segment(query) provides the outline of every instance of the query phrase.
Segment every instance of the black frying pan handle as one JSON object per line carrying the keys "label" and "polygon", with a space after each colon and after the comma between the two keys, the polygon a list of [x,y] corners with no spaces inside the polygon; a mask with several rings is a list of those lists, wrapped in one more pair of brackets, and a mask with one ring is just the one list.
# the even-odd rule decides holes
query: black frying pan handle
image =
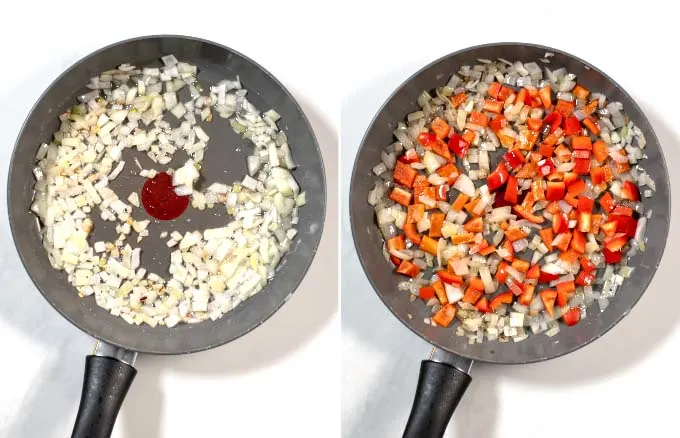
{"label": "black frying pan handle", "polygon": [[421,364],[419,379],[413,405],[403,437],[404,438],[442,438],[456,407],[462,398],[472,378],[466,373],[451,365],[430,360],[424,360]]}
{"label": "black frying pan handle", "polygon": [[137,372],[135,368],[113,357],[91,355],[87,356],[83,386],[80,404],[71,438],[110,438],[120,408]]}

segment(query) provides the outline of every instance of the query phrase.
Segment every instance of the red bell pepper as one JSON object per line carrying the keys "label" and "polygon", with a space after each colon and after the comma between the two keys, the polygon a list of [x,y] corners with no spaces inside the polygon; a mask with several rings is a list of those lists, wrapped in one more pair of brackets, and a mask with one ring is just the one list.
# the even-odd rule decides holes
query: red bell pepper
{"label": "red bell pepper", "polygon": [[489,125],[494,132],[497,132],[506,127],[508,123],[507,120],[504,115],[500,114],[499,114],[491,121]]}
{"label": "red bell pepper", "polygon": [[451,129],[448,123],[440,117],[436,117],[431,123],[430,127],[435,134],[438,140],[442,140],[447,137]]}
{"label": "red bell pepper", "polygon": [[547,188],[545,196],[547,201],[558,201],[564,198],[565,192],[565,183],[561,181],[548,181],[547,184]]}
{"label": "red bell pepper", "polygon": [[624,247],[628,240],[628,238],[626,235],[617,233],[614,237],[608,237],[604,239],[604,246],[608,251],[615,252],[620,251]]}
{"label": "red bell pepper", "polygon": [[577,226],[578,230],[582,232],[586,233],[591,231],[592,221],[592,215],[591,213],[581,212],[579,214]]}
{"label": "red bell pepper", "polygon": [[564,314],[562,318],[565,323],[567,326],[571,326],[575,325],[580,321],[581,313],[580,309],[578,307],[574,307]]}
{"label": "red bell pepper", "polygon": [[597,140],[592,146],[593,152],[593,157],[600,163],[605,162],[609,156],[607,145],[601,140]]}
{"label": "red bell pepper", "polygon": [[505,284],[507,280],[508,276],[507,270],[506,269],[508,265],[506,261],[502,260],[501,260],[498,266],[496,273],[496,277],[497,281],[501,284]]}
{"label": "red bell pepper", "polygon": [[571,145],[573,150],[592,150],[592,144],[591,140],[589,136],[574,136],[571,141]]}
{"label": "red bell pepper", "polygon": [[525,157],[519,149],[515,148],[502,155],[503,157],[508,164],[512,169],[516,169],[522,166],[525,161]]}
{"label": "red bell pepper", "polygon": [[630,181],[624,181],[621,192],[621,198],[634,201],[640,201],[640,193],[638,188],[635,184]]}
{"label": "red bell pepper", "polygon": [[605,248],[602,250],[605,260],[605,262],[609,264],[615,264],[620,262],[622,258],[622,252],[620,251],[609,251],[609,250]]}
{"label": "red bell pepper", "polygon": [[512,205],[517,204],[518,200],[518,181],[514,176],[510,175],[507,184],[505,192],[503,196],[503,199]]}
{"label": "red bell pepper", "polygon": [[549,175],[555,171],[555,164],[554,164],[552,159],[550,158],[545,158],[537,162],[538,167],[538,171],[540,175],[544,177]]}
{"label": "red bell pepper", "polygon": [[520,205],[515,205],[513,208],[514,211],[525,219],[533,223],[539,224],[545,222],[545,217],[537,215],[531,212],[531,210]]}
{"label": "red bell pepper", "polygon": [[427,301],[435,297],[435,292],[434,288],[430,286],[425,286],[427,287],[421,287],[419,290],[419,296],[422,300]]}
{"label": "red bell pepper", "polygon": [[524,284],[524,290],[520,296],[518,300],[520,304],[527,306],[530,305],[534,295],[535,287],[534,285],[528,285]]}
{"label": "red bell pepper", "polygon": [[584,159],[576,158],[578,159],[574,159],[574,161],[576,165],[573,170],[574,173],[581,175],[585,175],[589,174],[591,166],[591,164],[590,159]]}
{"label": "red bell pepper", "polygon": [[408,223],[404,224],[404,232],[406,236],[413,244],[418,245],[419,245],[421,241],[421,237],[417,230],[417,227],[415,223]]}
{"label": "red bell pepper", "polygon": [[420,159],[417,153],[415,148],[414,148],[406,150],[399,158],[399,162],[400,161],[404,163],[409,164],[416,162],[420,162]]}
{"label": "red bell pepper", "polygon": [[540,131],[543,125],[543,120],[539,119],[535,119],[529,118],[526,123],[530,130],[538,132],[539,131]]}
{"label": "red bell pepper", "polygon": [[554,111],[544,118],[543,123],[550,126],[550,131],[551,133],[555,131],[562,123],[563,116],[560,112],[556,111]]}
{"label": "red bell pepper", "polygon": [[559,213],[553,214],[552,219],[552,225],[553,231],[555,235],[567,232],[568,230],[568,226],[569,220],[567,214],[563,212]]}
{"label": "red bell pepper", "polygon": [[500,162],[496,168],[489,176],[487,179],[487,185],[489,190],[492,191],[497,189],[507,182],[509,175],[509,173],[504,163]]}
{"label": "red bell pepper", "polygon": [[581,133],[581,126],[579,121],[576,117],[572,115],[564,120],[564,131],[565,135],[577,135]]}
{"label": "red bell pepper", "polygon": [[463,282],[463,278],[445,270],[440,270],[436,272],[436,273],[438,277],[442,282],[450,284],[454,284],[461,285]]}
{"label": "red bell pepper", "polygon": [[432,321],[436,323],[439,327],[448,327],[451,323],[455,317],[456,312],[458,308],[453,304],[448,304],[444,305],[439,311],[432,316]]}
{"label": "red bell pepper", "polygon": [[478,311],[479,311],[483,313],[488,313],[492,312],[488,299],[486,297],[482,297],[475,305]]}
{"label": "red bell pepper", "polygon": [[538,280],[540,276],[540,266],[537,264],[530,267],[525,276],[525,279],[534,279]]}
{"label": "red bell pepper", "polygon": [[489,117],[485,114],[480,112],[472,111],[470,114],[469,122],[476,125],[485,127],[487,126],[489,121]]}
{"label": "red bell pepper", "polygon": [[492,113],[498,114],[502,113],[504,102],[493,99],[485,99],[483,109]]}
{"label": "red bell pepper", "polygon": [[465,157],[470,147],[470,143],[457,133],[453,133],[449,139],[448,144],[449,149],[461,158]]}
{"label": "red bell pepper", "polygon": [[551,87],[549,86],[545,86],[544,88],[540,89],[539,94],[540,99],[543,105],[546,109],[551,107],[552,106]]}
{"label": "red bell pepper", "polygon": [[580,286],[588,286],[592,285],[595,279],[595,274],[591,272],[585,270],[581,270],[578,275],[575,281],[576,284]]}
{"label": "red bell pepper", "polygon": [[559,274],[553,274],[547,273],[543,271],[540,271],[539,280],[538,278],[538,283],[548,283],[559,278]]}
{"label": "red bell pepper", "polygon": [[513,301],[513,294],[510,290],[506,292],[502,293],[493,298],[490,302],[490,306],[494,311],[502,304],[511,304]]}
{"label": "red bell pepper", "polygon": [[418,172],[413,168],[411,166],[400,161],[397,161],[393,172],[393,181],[399,184],[410,188],[412,187]]}
{"label": "red bell pepper", "polygon": [[576,290],[574,281],[570,281],[566,282],[560,283],[556,286],[557,288],[557,303],[560,307],[564,307],[568,304],[568,300],[575,291]]}
{"label": "red bell pepper", "polygon": [[604,172],[602,168],[596,167],[591,169],[590,175],[593,185],[598,185],[604,182]]}
{"label": "red bell pepper", "polygon": [[418,140],[421,145],[425,148],[427,149],[431,149],[433,144],[437,142],[437,138],[435,134],[423,132],[418,135]]}
{"label": "red bell pepper", "polygon": [[615,205],[615,201],[611,194],[607,191],[599,200],[599,202],[604,211],[608,213],[613,209]]}
{"label": "red bell pepper", "polygon": [[594,205],[594,199],[586,197],[587,196],[580,196],[579,199],[577,209],[579,212],[583,212],[592,213],[592,212]]}
{"label": "red bell pepper", "polygon": [[539,293],[541,300],[542,301],[546,311],[552,318],[553,315],[554,306],[557,296],[557,292],[553,290],[544,290]]}
{"label": "red bell pepper", "polygon": [[578,252],[582,254],[586,252],[585,251],[586,239],[584,233],[578,230],[574,230],[572,236],[571,244],[571,248]]}
{"label": "red bell pepper", "polygon": [[420,268],[416,265],[407,260],[402,260],[396,272],[410,277],[415,277],[420,273]]}
{"label": "red bell pepper", "polygon": [[412,193],[407,190],[400,187],[394,187],[390,195],[390,199],[397,203],[402,205],[406,208],[411,203]]}
{"label": "red bell pepper", "polygon": [[613,213],[609,215],[608,220],[611,222],[616,222],[616,233],[623,233],[630,238],[634,238],[637,227],[637,220],[632,217],[614,214]]}

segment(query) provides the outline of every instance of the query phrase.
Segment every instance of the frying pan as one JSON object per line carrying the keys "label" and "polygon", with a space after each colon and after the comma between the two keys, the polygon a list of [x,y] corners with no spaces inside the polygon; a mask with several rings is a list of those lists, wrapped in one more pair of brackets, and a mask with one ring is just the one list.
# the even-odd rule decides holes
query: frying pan
{"label": "frying pan", "polygon": [[[657,138],[648,120],[633,99],[611,78],[590,64],[570,54],[548,47],[522,43],[494,43],[465,49],[440,58],[416,73],[399,86],[378,111],[364,136],[355,160],[350,189],[350,222],[355,246],[362,266],[372,286],[382,301],[399,320],[415,333],[434,346],[431,358],[422,362],[414,402],[404,433],[407,438],[442,437],[455,409],[471,380],[469,372],[474,361],[502,364],[526,364],[555,358],[577,350],[602,336],[628,314],[647,288],[661,259],[667,239],[670,220],[670,190],[666,164]],[[381,161],[380,154],[384,147],[394,141],[392,132],[405,115],[419,109],[416,100],[421,92],[443,85],[463,65],[475,65],[477,58],[518,60],[525,62],[538,61],[547,51],[554,53],[549,68],[566,67],[568,71],[576,74],[579,82],[590,89],[605,93],[611,101],[620,101],[628,115],[643,132],[647,141],[645,152],[648,157],[642,164],[656,182],[656,192],[652,198],[644,199],[645,205],[654,211],[647,232],[647,250],[632,257],[631,265],[636,267],[634,275],[626,280],[604,313],[594,314],[572,327],[564,327],[554,338],[539,334],[518,343],[487,342],[469,345],[467,337],[456,336],[451,329],[442,329],[423,323],[432,314],[423,303],[410,302],[397,285],[403,279],[393,272],[393,267],[382,254],[383,240],[374,218],[374,208],[367,203],[367,196],[376,180],[371,168]]]}
{"label": "frying pan", "polygon": [[[196,352],[216,347],[239,338],[264,322],[286,302],[303,278],[314,257],[321,237],[325,214],[325,176],[321,154],[313,131],[301,108],[286,88],[261,66],[238,52],[213,42],[185,36],[149,36],[122,41],[99,50],[77,62],[53,82],[31,110],[18,137],[11,161],[8,184],[8,214],[13,238],[24,267],[38,289],[55,310],[77,327],[98,340],[94,353],[87,357],[82,395],[72,437],[109,437],[119,409],[136,373],[134,363],[137,353],[180,354]],[[88,91],[85,87],[91,77],[126,62],[139,66],[160,65],[160,56],[174,54],[178,59],[197,65],[199,70],[198,79],[205,87],[224,79],[239,76],[251,102],[262,110],[273,108],[282,116],[278,126],[287,134],[298,167],[293,174],[307,195],[307,205],[299,211],[298,235],[289,252],[280,262],[273,280],[261,291],[216,321],[179,325],[172,328],[131,325],[96,305],[93,297],[79,298],[64,272],[54,271],[41,244],[37,219],[29,210],[33,194],[33,169],[38,145],[49,140],[58,126],[58,115],[77,102],[76,97]],[[211,138],[202,167],[202,176],[206,182],[241,180],[246,171],[246,141],[233,132],[228,120],[215,117],[212,123],[201,124]],[[150,272],[167,273],[170,252],[160,236],[161,231],[184,231],[222,226],[230,220],[224,215],[209,211],[197,211],[190,208],[175,221],[156,221],[142,209],[135,209],[132,214],[137,220],[152,219],[151,234],[141,243],[143,264]],[[164,169],[136,151],[126,150],[124,159],[128,164],[112,186],[122,199],[135,190],[139,193],[145,179],[138,176],[132,158],[137,157],[145,168]],[[95,239],[115,238],[114,227],[96,219],[93,214]],[[168,166],[178,168],[185,159],[180,152]],[[185,101],[188,95],[179,94]]]}

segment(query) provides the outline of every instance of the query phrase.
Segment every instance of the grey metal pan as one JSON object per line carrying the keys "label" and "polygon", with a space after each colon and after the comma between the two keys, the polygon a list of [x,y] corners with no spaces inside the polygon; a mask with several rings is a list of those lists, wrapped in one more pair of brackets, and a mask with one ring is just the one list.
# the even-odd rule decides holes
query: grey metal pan
{"label": "grey metal pan", "polygon": [[[135,373],[133,365],[137,352],[157,354],[181,354],[205,350],[230,342],[262,324],[286,302],[303,278],[314,257],[321,237],[325,215],[325,176],[321,154],[313,131],[301,108],[284,86],[262,67],[242,54],[216,43],[186,36],[151,36],[122,41],[97,51],[77,62],[53,82],[31,110],[17,139],[10,168],[8,186],[8,210],[11,229],[19,256],[37,288],[55,309],[70,322],[99,341],[94,355],[88,358],[83,393],[74,436],[81,437],[109,436],[119,408]],[[275,108],[282,116],[279,125],[289,138],[298,167],[293,174],[307,194],[307,205],[300,210],[299,233],[290,251],[281,262],[274,278],[264,290],[218,320],[171,328],[163,327],[133,326],[96,305],[92,297],[79,298],[63,273],[51,268],[38,234],[38,223],[29,209],[32,198],[34,158],[39,144],[47,141],[58,126],[58,115],[74,104],[77,96],[88,91],[84,86],[92,76],[126,62],[140,66],[159,63],[160,57],[172,53],[178,58],[197,65],[199,69],[198,79],[204,86],[238,75],[249,92],[248,97],[259,109]],[[247,148],[236,148],[245,141],[235,134],[227,121],[216,117],[212,123],[202,125],[211,139],[202,171],[206,182],[239,180],[246,171],[245,159]],[[226,223],[229,219],[210,211],[197,211],[190,208],[175,221],[152,222],[153,232],[141,244],[143,265],[160,273],[165,272],[169,258],[169,251],[160,235],[161,231],[202,229]],[[143,183],[131,155],[123,172],[111,187],[124,197],[132,191],[139,191]],[[110,225],[95,221],[95,236],[110,237],[115,232]],[[145,168],[160,168],[142,154],[137,155]],[[139,208],[132,214],[138,219],[152,218]],[[178,157],[169,166],[181,165],[184,158]]]}
{"label": "grey metal pan", "polygon": [[[422,438],[442,435],[451,416],[470,379],[467,374],[473,361],[503,364],[523,364],[547,360],[575,351],[602,336],[628,314],[647,288],[661,259],[666,243],[670,220],[670,190],[667,169],[660,144],[648,120],[630,95],[610,77],[592,65],[574,56],[553,48],[523,43],[495,43],[465,49],[443,57],[420,70],[398,87],[378,112],[365,134],[355,161],[350,188],[350,218],[355,247],[364,270],[371,284],[382,301],[399,320],[415,333],[436,347],[432,360],[423,362],[418,391],[405,436]],[[637,254],[631,262],[636,268],[635,274],[625,282],[605,312],[563,330],[556,337],[532,336],[520,343],[489,343],[469,345],[466,338],[456,336],[450,331],[429,326],[422,321],[428,314],[424,305],[410,302],[397,289],[398,277],[382,255],[382,238],[375,222],[373,209],[367,202],[367,194],[375,180],[371,169],[380,159],[380,151],[393,140],[392,132],[406,114],[416,110],[416,99],[420,92],[442,85],[463,65],[475,64],[477,58],[518,60],[529,62],[543,58],[546,51],[554,53],[550,68],[564,67],[578,76],[578,80],[590,89],[605,93],[609,99],[622,102],[629,116],[644,132],[648,141],[646,151],[648,158],[643,165],[654,178],[657,185],[656,195],[644,202],[654,210],[647,232],[648,243],[646,252]]]}

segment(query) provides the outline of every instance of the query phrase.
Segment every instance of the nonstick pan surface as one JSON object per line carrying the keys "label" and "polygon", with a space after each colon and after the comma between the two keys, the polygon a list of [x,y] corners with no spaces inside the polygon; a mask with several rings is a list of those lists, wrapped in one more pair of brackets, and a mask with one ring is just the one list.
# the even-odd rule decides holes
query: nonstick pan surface
{"label": "nonstick pan surface", "polygon": [[[31,111],[17,139],[9,173],[8,202],[10,225],[20,258],[37,288],[57,311],[77,327],[98,339],[119,347],[144,353],[171,354],[189,353],[211,348],[236,339],[264,322],[290,297],[304,276],[314,257],[321,237],[325,213],[325,175],[319,147],[308,120],[291,94],[265,69],[243,55],[219,44],[186,36],[150,36],[119,42],[89,55],[65,71],[42,95]],[[288,254],[283,258],[272,281],[260,292],[217,320],[190,325],[184,324],[172,328],[131,325],[95,304],[93,297],[79,298],[63,272],[57,272],[51,267],[40,239],[36,217],[29,211],[34,185],[32,170],[38,145],[48,141],[58,125],[58,116],[75,103],[77,96],[89,90],[84,87],[91,77],[126,62],[139,66],[160,64],[160,56],[173,53],[178,59],[198,65],[198,79],[205,88],[223,79],[239,76],[251,102],[262,110],[274,108],[282,117],[278,125],[288,136],[294,159],[299,166],[293,174],[307,195],[307,205],[300,209],[299,232]],[[246,155],[250,147],[242,138],[234,133],[228,121],[216,116],[211,123],[200,124],[210,137],[202,170],[202,182],[208,185],[215,181],[230,183],[241,179],[246,172]],[[132,215],[136,220],[151,219],[150,236],[142,241],[142,266],[161,275],[166,275],[170,251],[160,237],[161,232],[200,230],[226,224],[230,218],[218,209],[200,211],[190,208],[175,221],[156,221],[141,208],[134,210]],[[182,165],[186,157],[180,151],[168,166],[160,166],[141,153],[126,149],[123,158],[127,163],[123,172],[110,186],[124,200],[131,191],[140,192],[145,179],[139,176],[132,158],[137,157],[144,168],[161,170]],[[94,239],[114,237],[114,225],[95,220]]]}
{"label": "nonstick pan surface", "polygon": [[[670,190],[667,169],[659,142],[648,120],[633,99],[615,81],[592,65],[574,56],[552,48],[525,43],[497,43],[468,48],[446,56],[425,67],[406,80],[387,100],[378,112],[366,132],[355,160],[350,190],[350,218],[354,243],[363,268],[372,286],[383,302],[398,319],[416,334],[437,347],[458,356],[477,361],[505,364],[518,364],[536,362],[564,355],[586,345],[603,335],[626,315],[640,298],[650,282],[660,262],[666,243],[670,221]],[[499,57],[513,61],[532,62],[544,57],[546,52],[554,53],[549,66],[554,70],[560,66],[577,75],[578,81],[591,90],[605,93],[610,101],[620,101],[628,115],[643,132],[647,141],[645,152],[648,157],[642,165],[656,181],[656,191],[653,197],[644,199],[645,206],[654,210],[647,231],[647,250],[634,256],[630,263],[636,270],[618,290],[605,312],[593,311],[590,317],[573,327],[563,327],[559,334],[551,338],[544,335],[531,336],[520,343],[488,342],[470,345],[466,337],[457,337],[453,331],[430,326],[422,321],[431,314],[422,303],[408,301],[408,295],[398,289],[397,284],[404,279],[395,273],[382,254],[383,239],[375,221],[374,209],[367,202],[368,192],[372,189],[376,177],[372,172],[372,167],[381,160],[380,154],[384,147],[394,141],[392,132],[405,115],[419,109],[416,100],[421,92],[443,85],[463,65],[474,65],[478,58],[495,59]]]}

